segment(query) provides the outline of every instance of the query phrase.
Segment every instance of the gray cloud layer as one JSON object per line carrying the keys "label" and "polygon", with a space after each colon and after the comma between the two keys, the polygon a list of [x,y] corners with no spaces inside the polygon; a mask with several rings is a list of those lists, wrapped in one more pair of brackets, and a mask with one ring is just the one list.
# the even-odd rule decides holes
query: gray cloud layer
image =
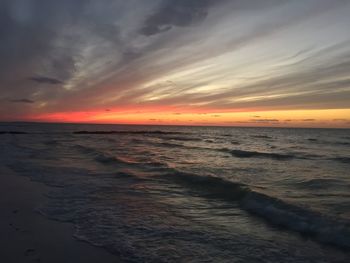
{"label": "gray cloud layer", "polygon": [[[109,0],[99,1],[77,0],[1,0],[0,5],[0,101],[0,118],[14,119],[29,114],[77,110],[102,109],[134,105],[141,107],[171,106],[233,110],[238,108],[273,109],[299,109],[350,108],[350,79],[348,75],[350,69],[349,2],[340,0],[303,0],[292,1],[270,0],[266,1],[250,0],[215,1],[211,0],[133,0],[127,1]],[[12,102],[22,102],[21,107]]]}
{"label": "gray cloud layer", "polygon": [[157,11],[146,19],[145,23],[140,32],[145,35],[148,36],[156,34],[170,30],[173,26],[184,27],[200,21],[204,19],[207,15],[209,6],[213,4],[219,2],[214,0],[200,0],[202,1],[194,0],[167,0],[163,2]]}
{"label": "gray cloud layer", "polygon": [[50,84],[54,85],[63,84],[63,82],[57,79],[52,78],[48,77],[38,76],[33,76],[35,77],[30,77],[29,79],[38,83],[43,83]]}

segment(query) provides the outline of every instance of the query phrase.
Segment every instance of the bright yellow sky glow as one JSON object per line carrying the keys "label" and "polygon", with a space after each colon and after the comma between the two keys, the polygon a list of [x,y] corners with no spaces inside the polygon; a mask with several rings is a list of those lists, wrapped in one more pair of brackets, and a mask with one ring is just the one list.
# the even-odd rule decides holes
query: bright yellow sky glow
{"label": "bright yellow sky glow", "polygon": [[139,124],[170,125],[200,125],[237,126],[249,126],[294,127],[322,127],[337,128],[346,127],[350,128],[350,123],[348,119],[350,115],[350,109],[333,109],[331,110],[297,110],[275,111],[228,112],[201,112],[195,113],[167,111],[147,111],[147,112],[127,110],[122,111],[86,112],[64,113],[58,113],[43,115],[37,117],[33,117],[32,120],[39,121],[75,122],[104,123]]}

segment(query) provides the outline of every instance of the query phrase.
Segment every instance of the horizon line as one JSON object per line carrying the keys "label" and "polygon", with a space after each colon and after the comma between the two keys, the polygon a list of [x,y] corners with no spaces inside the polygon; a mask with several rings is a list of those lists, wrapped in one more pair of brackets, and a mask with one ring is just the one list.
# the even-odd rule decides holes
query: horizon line
{"label": "horizon line", "polygon": [[133,126],[160,126],[183,127],[212,127],[235,128],[265,128],[288,129],[329,129],[338,130],[336,129],[349,130],[350,128],[348,127],[306,127],[286,126],[282,127],[270,126],[249,126],[227,125],[202,125],[198,124],[194,125],[178,124],[146,124],[138,123],[140,124],[130,123],[109,123],[75,122],[61,122],[39,121],[0,121],[0,124],[8,123],[37,124],[54,124],[77,125],[110,125]]}

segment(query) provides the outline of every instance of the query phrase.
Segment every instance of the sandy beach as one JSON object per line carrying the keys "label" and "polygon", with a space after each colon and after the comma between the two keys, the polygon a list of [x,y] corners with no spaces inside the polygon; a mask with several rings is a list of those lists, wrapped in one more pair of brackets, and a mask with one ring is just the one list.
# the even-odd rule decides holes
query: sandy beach
{"label": "sandy beach", "polygon": [[17,175],[5,167],[0,167],[0,208],[1,212],[0,223],[0,262],[7,263],[36,262],[44,262],[57,263],[82,262],[86,263],[101,262],[107,263],[120,262],[117,257],[109,253],[102,248],[94,247],[87,243],[79,241],[73,238],[73,225],[68,223],[64,223],[47,219],[34,210],[45,201],[45,195],[50,189],[46,186],[40,183],[34,182],[28,178]]}

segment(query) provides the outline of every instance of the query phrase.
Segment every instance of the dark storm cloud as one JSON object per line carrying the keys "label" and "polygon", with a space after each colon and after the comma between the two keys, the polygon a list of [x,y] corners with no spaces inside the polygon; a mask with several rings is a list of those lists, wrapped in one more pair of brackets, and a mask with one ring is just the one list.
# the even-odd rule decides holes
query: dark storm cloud
{"label": "dark storm cloud", "polygon": [[206,17],[208,13],[208,8],[218,0],[163,0],[162,4],[156,12],[147,18],[144,25],[141,30],[140,33],[148,36],[157,34],[163,32],[167,31],[176,26],[181,27],[188,26],[192,24],[202,20]]}

